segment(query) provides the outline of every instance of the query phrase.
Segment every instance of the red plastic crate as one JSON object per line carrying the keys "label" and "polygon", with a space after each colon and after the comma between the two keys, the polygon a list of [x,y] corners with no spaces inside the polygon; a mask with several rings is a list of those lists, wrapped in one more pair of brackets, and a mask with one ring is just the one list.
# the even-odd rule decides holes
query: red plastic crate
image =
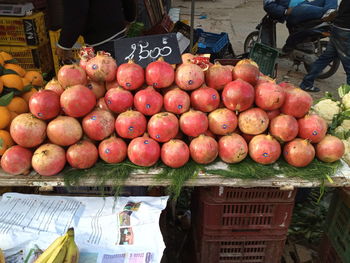
{"label": "red plastic crate", "polygon": [[294,205],[294,202],[285,203],[271,202],[233,202],[217,203],[212,201],[208,196],[200,195],[197,205],[197,211],[195,211],[194,216],[195,220],[200,228],[200,233],[210,235],[229,235],[233,233],[244,233],[247,235],[253,235],[258,233],[263,234],[274,234],[281,235],[286,234],[290,223]]}
{"label": "red plastic crate", "polygon": [[285,243],[286,235],[276,236],[269,235],[265,236],[246,236],[242,235],[232,236],[203,236],[199,239],[194,232],[194,238],[196,261],[198,263],[280,263]]}
{"label": "red plastic crate", "polygon": [[320,260],[320,263],[341,263],[343,262],[338,255],[336,251],[333,247],[329,239],[325,234],[324,236],[321,243],[319,256]]}
{"label": "red plastic crate", "polygon": [[221,186],[219,187],[215,187],[199,188],[198,192],[202,195],[208,196],[217,202],[271,202],[294,202],[295,197],[297,189],[291,190],[281,190],[278,188],[263,187],[249,188],[223,187]]}

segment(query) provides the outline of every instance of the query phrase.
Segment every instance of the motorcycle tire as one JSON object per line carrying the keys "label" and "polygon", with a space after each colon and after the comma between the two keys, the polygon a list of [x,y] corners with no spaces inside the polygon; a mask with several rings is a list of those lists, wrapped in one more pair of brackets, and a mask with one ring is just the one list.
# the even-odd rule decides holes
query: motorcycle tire
{"label": "motorcycle tire", "polygon": [[251,49],[258,40],[259,36],[259,31],[254,31],[250,33],[246,38],[244,42],[244,53],[249,53]]}
{"label": "motorcycle tire", "polygon": [[[340,59],[338,58],[334,58],[334,59],[329,65],[317,78],[318,79],[324,79],[328,78],[336,73],[339,67],[340,63]],[[322,52],[321,55],[325,50],[327,46],[328,42],[329,41],[322,40],[324,41],[320,41],[321,43]],[[309,64],[304,63],[304,67],[308,74],[311,69],[311,65]]]}

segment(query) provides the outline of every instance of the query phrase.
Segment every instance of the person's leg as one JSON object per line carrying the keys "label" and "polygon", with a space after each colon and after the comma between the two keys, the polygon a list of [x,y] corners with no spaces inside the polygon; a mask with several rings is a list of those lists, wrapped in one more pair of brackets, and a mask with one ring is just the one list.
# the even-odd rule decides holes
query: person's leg
{"label": "person's leg", "polygon": [[347,76],[347,84],[350,85],[350,31],[343,30],[338,28],[334,27],[333,31],[334,33],[334,40],[333,42],[335,47],[337,51],[338,57],[339,57],[341,61]]}
{"label": "person's leg", "polygon": [[304,77],[302,82],[300,85],[301,88],[308,91],[319,91],[319,89],[314,87],[313,87],[315,79],[316,79],[321,72],[325,69],[327,65],[331,63],[333,59],[337,56],[337,51],[333,43],[333,36],[331,36],[330,40],[324,53],[312,64],[310,72]]}
{"label": "person's leg", "polygon": [[316,0],[312,1],[306,1],[308,2],[307,4],[319,7],[322,7],[324,10],[324,12],[330,9],[337,9],[338,4],[337,0]]}
{"label": "person's leg", "polygon": [[287,22],[291,25],[295,25],[300,23],[304,21],[311,20],[319,19],[323,16],[324,12],[324,11],[323,7],[319,7],[317,6],[304,3],[301,4],[293,8],[291,13],[287,18]]}

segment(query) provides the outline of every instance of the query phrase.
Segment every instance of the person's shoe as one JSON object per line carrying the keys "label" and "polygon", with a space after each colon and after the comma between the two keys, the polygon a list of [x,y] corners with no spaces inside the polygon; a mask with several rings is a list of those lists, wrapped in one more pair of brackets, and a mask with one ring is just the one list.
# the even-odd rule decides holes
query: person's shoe
{"label": "person's shoe", "polygon": [[319,92],[320,90],[320,89],[314,86],[309,87],[305,87],[301,86],[300,88],[305,91],[310,92]]}
{"label": "person's shoe", "polygon": [[337,11],[334,9],[329,9],[329,11],[328,9],[322,17],[321,20],[325,22],[330,22],[334,20],[337,14]]}

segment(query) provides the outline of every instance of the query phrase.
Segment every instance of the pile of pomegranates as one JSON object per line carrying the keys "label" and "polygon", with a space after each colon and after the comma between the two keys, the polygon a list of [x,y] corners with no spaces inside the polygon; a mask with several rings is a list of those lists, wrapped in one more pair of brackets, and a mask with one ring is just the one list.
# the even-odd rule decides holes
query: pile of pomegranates
{"label": "pile of pomegranates", "polygon": [[98,160],[109,163],[119,163],[127,158],[136,165],[150,167],[160,160],[169,167],[177,168],[186,164],[190,158],[199,164],[209,164],[218,157],[226,163],[237,163],[248,157],[261,164],[272,164],[282,156],[291,165],[298,167],[307,166],[315,157],[324,162],[333,162],[340,159],[344,153],[344,144],[337,138],[327,134],[327,123],[319,116],[309,112],[313,102],[308,93],[290,84],[278,85],[275,81],[261,73],[256,63],[249,60],[242,60],[236,65],[225,66],[217,63],[205,68],[191,62],[189,54],[183,54],[183,64],[175,66],[161,60],[150,63],[145,69],[131,61],[119,66],[108,53],[100,52],[96,55],[84,60],[80,65],[68,65],[61,67],[56,78],[49,82],[45,89],[34,94],[29,100],[30,113],[18,115],[11,124],[10,133],[17,145],[10,148],[2,156],[1,167],[10,174],[26,174],[32,168],[39,174],[47,176],[59,173],[67,164],[78,169],[86,169],[92,167]]}

